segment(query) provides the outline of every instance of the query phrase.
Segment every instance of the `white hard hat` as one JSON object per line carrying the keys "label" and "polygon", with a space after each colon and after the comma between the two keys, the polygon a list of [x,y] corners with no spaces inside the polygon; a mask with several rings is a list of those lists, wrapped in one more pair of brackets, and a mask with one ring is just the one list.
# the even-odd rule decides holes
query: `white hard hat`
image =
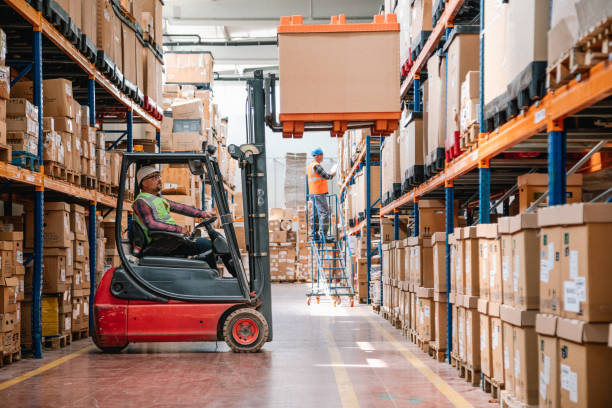
{"label": "white hard hat", "polygon": [[146,178],[152,174],[157,173],[159,173],[159,171],[156,167],[152,166],[144,166],[139,169],[136,177],[138,185]]}

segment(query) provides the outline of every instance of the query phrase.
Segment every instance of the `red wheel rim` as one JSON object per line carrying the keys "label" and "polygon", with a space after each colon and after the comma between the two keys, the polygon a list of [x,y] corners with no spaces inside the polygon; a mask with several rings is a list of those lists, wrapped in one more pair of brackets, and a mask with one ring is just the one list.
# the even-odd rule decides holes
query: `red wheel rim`
{"label": "red wheel rim", "polygon": [[259,333],[259,328],[255,321],[249,318],[242,318],[237,321],[233,324],[232,334],[235,341],[242,345],[248,345],[252,343],[257,340]]}

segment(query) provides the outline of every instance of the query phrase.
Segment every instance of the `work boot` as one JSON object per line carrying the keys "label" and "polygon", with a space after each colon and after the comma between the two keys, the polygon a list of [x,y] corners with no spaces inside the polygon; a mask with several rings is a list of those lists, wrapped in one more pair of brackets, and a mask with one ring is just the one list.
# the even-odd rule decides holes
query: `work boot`
{"label": "work boot", "polygon": [[313,235],[313,241],[318,242],[322,239],[321,238],[318,232],[314,232]]}

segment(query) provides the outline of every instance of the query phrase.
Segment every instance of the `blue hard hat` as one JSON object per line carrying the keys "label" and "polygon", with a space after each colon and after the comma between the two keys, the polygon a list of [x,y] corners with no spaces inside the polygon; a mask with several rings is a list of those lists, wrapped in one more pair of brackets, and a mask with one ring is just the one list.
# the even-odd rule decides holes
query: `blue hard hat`
{"label": "blue hard hat", "polygon": [[322,155],[323,153],[323,151],[321,147],[316,147],[311,153],[311,154],[313,157],[318,155]]}

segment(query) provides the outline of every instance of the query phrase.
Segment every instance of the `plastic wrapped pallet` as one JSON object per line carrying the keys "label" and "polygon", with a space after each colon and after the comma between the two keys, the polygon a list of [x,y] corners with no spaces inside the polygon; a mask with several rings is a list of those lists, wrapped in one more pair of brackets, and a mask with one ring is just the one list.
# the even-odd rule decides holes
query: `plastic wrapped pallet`
{"label": "plastic wrapped pallet", "polygon": [[444,132],[444,118],[446,117],[444,109],[446,105],[446,87],[444,87],[446,65],[443,57],[436,53],[429,59],[427,64],[428,78],[426,82],[428,89],[428,97],[427,144],[426,165],[440,164],[440,160],[443,167],[445,137]]}
{"label": "plastic wrapped pallet", "polygon": [[[509,34],[507,28],[508,3],[497,0],[485,0],[485,8],[484,12],[485,20],[484,49],[484,110],[483,114],[486,119],[492,117],[496,111],[505,111],[507,102],[507,86],[509,79],[508,41]],[[490,129],[483,129],[480,131],[487,131]]]}
{"label": "plastic wrapped pallet", "polygon": [[390,201],[399,196],[401,188],[400,161],[400,149],[398,132],[397,131],[385,138],[385,142],[382,150],[381,171],[382,182],[381,191],[383,195],[383,202]]}
{"label": "plastic wrapped pallet", "polygon": [[423,154],[424,152],[424,133],[422,113],[418,112],[412,112],[403,120],[400,132],[400,174],[403,183],[402,186],[403,191],[407,191],[411,187],[423,181],[424,177],[424,167],[425,163]]}

